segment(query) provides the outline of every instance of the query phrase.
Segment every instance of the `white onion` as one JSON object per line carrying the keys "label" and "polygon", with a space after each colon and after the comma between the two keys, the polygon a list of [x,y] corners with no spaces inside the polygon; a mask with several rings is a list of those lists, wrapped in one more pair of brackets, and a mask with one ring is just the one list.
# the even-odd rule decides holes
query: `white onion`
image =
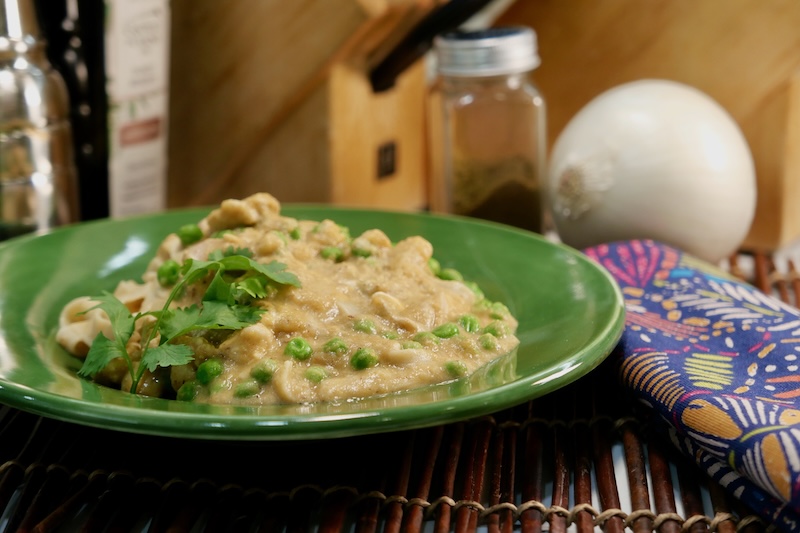
{"label": "white onion", "polygon": [[565,243],[579,248],[612,241],[642,238],[654,239],[677,247],[707,261],[716,262],[733,253],[746,237],[755,212],[756,184],[752,156],[746,141],[735,121],[717,102],[695,88],[667,80],[641,80],[616,87],[599,95],[576,114],[559,136],[552,150],[548,179],[548,200],[559,236]]}

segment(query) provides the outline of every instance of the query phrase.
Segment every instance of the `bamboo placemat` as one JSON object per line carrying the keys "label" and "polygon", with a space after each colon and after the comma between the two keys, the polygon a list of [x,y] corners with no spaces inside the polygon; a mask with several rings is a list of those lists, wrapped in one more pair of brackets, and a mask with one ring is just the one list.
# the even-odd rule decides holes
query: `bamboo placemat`
{"label": "bamboo placemat", "polygon": [[[259,442],[198,441],[121,433],[50,420],[0,405],[0,533],[20,531],[154,532],[278,531],[431,532],[594,532],[762,532],[770,528],[728,497],[689,462],[651,432],[646,419],[618,386],[614,368],[606,363],[586,377],[550,395],[488,417],[426,429],[321,441]],[[800,280],[791,261],[782,272],[768,255],[754,254],[731,258],[729,270],[794,305],[800,300]]]}

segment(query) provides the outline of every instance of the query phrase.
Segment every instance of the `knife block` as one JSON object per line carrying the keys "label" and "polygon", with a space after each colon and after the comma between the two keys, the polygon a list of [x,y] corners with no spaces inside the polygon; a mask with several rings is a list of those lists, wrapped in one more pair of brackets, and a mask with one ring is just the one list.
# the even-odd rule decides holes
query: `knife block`
{"label": "knife block", "polygon": [[369,69],[435,5],[436,1],[404,0],[294,0],[290,2],[251,0],[221,3],[214,0],[173,0],[172,57],[168,196],[170,207],[216,204],[223,199],[265,191],[285,202],[307,202],[413,210],[426,205],[424,124],[425,118],[426,76],[422,60],[404,71],[392,88],[377,94],[371,90]]}

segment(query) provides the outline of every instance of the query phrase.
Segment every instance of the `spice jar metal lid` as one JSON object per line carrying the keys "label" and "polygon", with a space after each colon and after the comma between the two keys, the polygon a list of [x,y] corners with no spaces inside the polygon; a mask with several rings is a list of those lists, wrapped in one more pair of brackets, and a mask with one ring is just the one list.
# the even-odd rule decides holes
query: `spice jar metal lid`
{"label": "spice jar metal lid", "polygon": [[449,76],[494,76],[529,71],[538,67],[540,63],[537,44],[536,33],[530,28],[522,26],[511,26],[469,31],[459,31],[449,32],[436,37],[434,41],[438,73]]}

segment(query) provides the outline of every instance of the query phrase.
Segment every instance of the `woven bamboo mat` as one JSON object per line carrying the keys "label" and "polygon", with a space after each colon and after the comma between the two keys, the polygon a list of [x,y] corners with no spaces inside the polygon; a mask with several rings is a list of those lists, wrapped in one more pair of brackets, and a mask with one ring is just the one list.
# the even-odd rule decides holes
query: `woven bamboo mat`
{"label": "woven bamboo mat", "polygon": [[[443,532],[596,532],[762,532],[770,528],[729,498],[692,465],[651,432],[647,421],[617,385],[614,369],[606,363],[583,379],[550,395],[488,417],[428,429],[313,442],[209,442],[136,435],[85,427],[43,418],[0,405],[0,533],[22,531],[149,532],[258,532],[262,531]],[[743,255],[729,261],[730,270],[795,306],[800,299],[800,281],[791,262],[777,270],[772,258],[762,255]]]}

